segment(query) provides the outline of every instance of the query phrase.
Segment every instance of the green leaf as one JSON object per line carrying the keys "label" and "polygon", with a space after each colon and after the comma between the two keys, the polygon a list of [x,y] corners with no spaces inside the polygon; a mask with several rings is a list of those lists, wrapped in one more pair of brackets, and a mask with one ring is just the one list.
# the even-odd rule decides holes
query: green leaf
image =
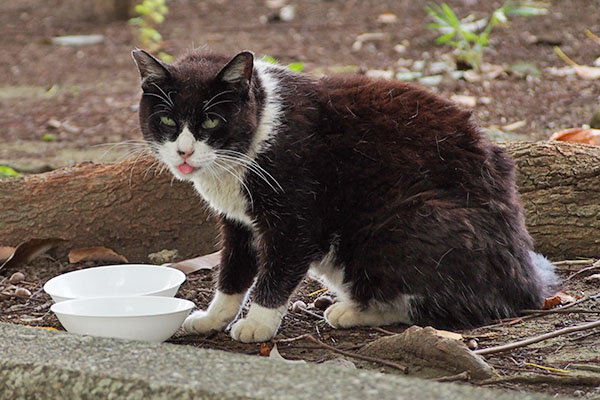
{"label": "green leaf", "polygon": [[287,65],[288,70],[289,69],[296,72],[303,72],[304,68],[304,64],[301,62],[294,62]]}
{"label": "green leaf", "polygon": [[143,4],[140,4],[136,5],[134,9],[136,13],[143,15],[146,15],[150,13],[151,11],[150,7],[142,3]]}
{"label": "green leaf", "polygon": [[167,63],[171,63],[173,61],[174,57],[166,52],[160,51],[158,54],[158,58]]}
{"label": "green leaf", "polygon": [[9,177],[18,177],[21,175],[13,169],[9,167],[0,165],[0,178]]}
{"label": "green leaf", "polygon": [[445,44],[449,43],[451,39],[455,36],[455,32],[450,32],[448,33],[443,35],[439,37],[435,40],[437,44]]}
{"label": "green leaf", "polygon": [[442,3],[441,7],[447,17],[447,21],[449,22],[451,26],[458,27],[461,23],[460,21],[453,11],[446,3]]}
{"label": "green leaf", "polygon": [[56,142],[57,140],[57,136],[51,133],[45,133],[43,136],[43,141],[48,142]]}
{"label": "green leaf", "polygon": [[523,16],[527,17],[534,16],[544,15],[548,14],[548,9],[543,7],[523,6],[519,6],[517,7],[508,7],[505,11],[506,15],[515,16]]}
{"label": "green leaf", "polygon": [[276,65],[278,64],[278,61],[274,58],[270,56],[266,55],[263,55],[262,60],[268,63]]}

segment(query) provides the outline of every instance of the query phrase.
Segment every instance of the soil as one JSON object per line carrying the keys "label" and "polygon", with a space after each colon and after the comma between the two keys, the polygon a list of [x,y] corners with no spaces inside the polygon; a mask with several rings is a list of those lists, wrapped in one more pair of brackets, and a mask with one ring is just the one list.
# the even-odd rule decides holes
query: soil
{"label": "soil", "polygon": [[[381,337],[405,331],[406,325],[387,326],[380,328],[362,327],[345,330],[332,329],[323,319],[323,310],[315,306],[315,301],[322,296],[330,296],[318,281],[307,277],[290,302],[303,301],[308,311],[293,311],[291,307],[285,316],[275,341],[264,344],[246,344],[233,341],[226,332],[188,336],[181,332],[176,333],[168,342],[178,344],[262,356],[277,343],[278,351],[285,359],[319,363],[342,359],[353,362],[355,368],[368,369],[386,373],[402,374],[402,371],[378,362],[363,361],[347,355],[341,355],[308,339],[285,341],[310,334],[326,345],[355,354],[364,346]],[[563,281],[563,291],[577,299],[587,299],[566,313],[529,315],[509,319],[480,328],[459,331],[465,344],[474,339],[479,349],[513,342],[560,329],[596,320],[600,311],[600,296],[594,297],[599,291],[598,287],[600,279],[591,277],[599,272],[600,264],[591,269],[594,260],[581,261],[559,265],[558,272]],[[568,378],[583,372],[577,370],[577,365],[585,364],[597,367],[600,363],[600,328],[568,334],[506,352],[484,356],[485,360],[503,377],[530,374],[537,378]],[[45,282],[56,275],[101,264],[92,262],[70,264],[64,256],[46,254],[25,265],[19,265],[0,271],[0,292],[14,293],[14,288],[6,290],[11,276],[16,272],[23,273],[25,279],[14,286],[28,289],[31,294],[20,297],[13,295],[0,297],[0,321],[61,330],[62,326],[50,309],[53,302],[42,288]],[[566,384],[541,382],[528,384],[503,382],[486,385],[502,389],[592,398],[600,396],[597,374],[587,373],[596,377],[596,385],[577,383]],[[213,270],[200,270],[189,275],[176,296],[193,301],[200,308],[205,309],[212,298],[213,288]],[[438,372],[436,360],[425,366],[407,363],[400,359],[399,363],[408,366],[408,375],[432,379],[454,374]],[[565,304],[554,306],[554,310],[568,306],[568,299]]]}
{"label": "soil", "polygon": [[[111,161],[127,155],[130,141],[140,140],[136,106],[140,95],[138,73],[130,56],[130,50],[140,45],[133,28],[124,21],[102,21],[92,14],[87,3],[76,0],[15,0],[0,3],[0,123],[0,165],[9,165],[25,173],[49,170],[82,161]],[[426,28],[429,21],[421,3],[408,0],[294,0],[295,19],[286,23],[272,18],[277,12],[262,1],[228,2],[224,0],[170,0],[168,18],[160,27],[164,51],[177,56],[196,46],[230,54],[246,49],[278,59],[281,63],[302,62],[306,72],[316,75],[341,71],[364,73],[374,70],[417,70],[423,60],[424,75],[434,75],[436,61],[451,60],[448,48],[435,45],[436,33]],[[481,126],[500,133],[500,139],[545,140],[556,130],[587,124],[599,102],[600,80],[583,80],[574,75],[558,76],[552,72],[566,65],[554,53],[555,44],[579,64],[591,66],[600,53],[600,46],[585,37],[584,29],[600,34],[597,0],[556,0],[550,2],[550,13],[540,17],[511,19],[510,25],[499,27],[491,34],[491,45],[484,53],[484,62],[501,68],[498,76],[475,81],[451,78],[451,71],[441,72],[442,81],[430,88],[444,96],[463,95],[476,97],[475,115]],[[598,329],[564,336],[504,353],[485,357],[504,376],[527,372],[542,375],[559,375],[563,372],[542,369],[531,364],[564,369],[575,363],[600,364]],[[63,329],[49,309],[51,301],[41,288],[49,278],[74,269],[93,266],[69,264],[64,256],[45,256],[19,268],[27,280],[19,284],[33,294],[22,298],[12,296],[0,301],[0,321]],[[481,348],[505,343],[595,319],[596,314],[576,312],[511,320],[495,326],[462,332],[465,339],[476,338]],[[309,332],[327,344],[353,352],[365,344],[390,333],[371,328],[333,330],[319,317],[323,312],[313,308],[314,314],[288,312],[277,338],[293,338]],[[260,345],[234,343],[225,332],[203,337],[174,336],[170,342],[258,355]],[[319,362],[339,356],[310,341],[300,340],[277,346],[285,358]],[[178,295],[194,301],[201,309],[207,305],[212,294],[210,270],[189,275]],[[505,383],[492,385],[500,388],[580,396],[600,396],[593,386]],[[448,2],[461,17],[471,14],[480,19],[502,4],[498,1],[454,0]],[[575,297],[596,294],[599,281],[584,279],[595,271],[590,270],[565,281],[565,290]],[[54,36],[104,34],[103,43],[84,46],[64,46],[51,43]],[[321,287],[316,281],[306,280],[295,297],[311,305],[317,295],[308,295]],[[517,62],[536,64],[541,74],[522,76],[506,71]],[[358,35],[368,32],[382,32],[382,39],[364,43],[360,50],[352,50]],[[399,373],[383,365],[351,359],[357,367]],[[398,21],[389,25],[378,22],[378,16],[385,12],[393,13]],[[599,301],[590,299],[579,307],[589,311],[600,311]],[[17,270],[1,270],[0,279],[3,283]],[[407,327],[395,326],[384,329],[398,333]],[[520,128],[510,130],[504,126],[521,121]],[[574,270],[561,270],[562,278],[567,278]],[[400,43],[406,50],[397,52]]]}

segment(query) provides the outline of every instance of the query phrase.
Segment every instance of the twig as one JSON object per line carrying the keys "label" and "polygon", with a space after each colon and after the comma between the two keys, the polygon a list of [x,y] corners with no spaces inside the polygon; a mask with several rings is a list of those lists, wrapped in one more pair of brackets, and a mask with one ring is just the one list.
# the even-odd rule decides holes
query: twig
{"label": "twig", "polygon": [[316,318],[320,320],[324,320],[324,317],[309,310],[303,307],[298,307],[299,310],[306,314]]}
{"label": "twig", "polygon": [[599,45],[600,45],[600,37],[596,35],[588,29],[585,29],[584,33],[585,33],[587,37],[591,39],[596,43]]}
{"label": "twig", "polygon": [[586,265],[590,264],[594,262],[594,259],[583,259],[579,260],[566,260],[553,262],[553,266],[554,265],[558,267],[565,265],[567,266],[576,265]]}
{"label": "twig", "polygon": [[439,378],[435,379],[435,381],[440,382],[446,382],[465,381],[469,381],[470,379],[470,375],[468,371],[464,371],[462,372],[454,375],[446,376]]}
{"label": "twig", "polygon": [[600,263],[594,263],[593,265],[585,268],[583,268],[573,273],[566,278],[565,281],[568,281],[574,277],[584,272],[594,269],[600,268]]}
{"label": "twig", "polygon": [[572,309],[574,308],[563,309],[562,307],[557,309],[541,310],[531,310],[529,309],[521,310],[521,314],[564,314],[571,313],[596,314],[600,313],[600,310],[590,310],[578,308]]}
{"label": "twig", "polygon": [[545,383],[575,386],[596,386],[600,385],[600,377],[587,375],[573,376],[565,376],[541,374],[539,375],[516,375],[498,378],[495,378],[477,382],[474,382],[479,385],[485,385],[501,383],[514,383],[537,384]]}
{"label": "twig", "polygon": [[377,363],[381,364],[401,370],[404,374],[408,373],[408,368],[398,363],[383,359],[367,356],[346,351],[336,348],[325,343],[317,339],[313,336],[309,334],[305,334],[297,337],[286,339],[278,339],[275,343],[288,343],[305,339],[309,340],[325,349],[341,354],[348,357],[354,358]]}
{"label": "twig", "polygon": [[557,330],[558,331],[551,332],[536,336],[523,340],[503,345],[491,347],[474,351],[475,354],[482,355],[498,353],[529,345],[558,336],[574,332],[600,327],[600,320],[597,321],[569,327]]}
{"label": "twig", "polygon": [[397,332],[393,332],[379,327],[373,327],[374,330],[378,331],[387,335],[394,335],[398,334]]}

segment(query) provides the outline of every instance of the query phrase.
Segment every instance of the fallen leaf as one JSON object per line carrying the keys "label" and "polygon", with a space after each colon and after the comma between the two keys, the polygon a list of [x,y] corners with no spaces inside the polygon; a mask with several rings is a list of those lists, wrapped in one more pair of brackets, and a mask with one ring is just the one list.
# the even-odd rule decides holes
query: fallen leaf
{"label": "fallen leaf", "polygon": [[581,65],[577,65],[573,67],[577,75],[581,78],[587,80],[593,80],[600,79],[600,67],[589,66]]}
{"label": "fallen leaf", "polygon": [[47,238],[43,239],[33,239],[20,243],[15,249],[11,256],[8,257],[0,266],[0,270],[7,268],[17,268],[28,263],[37,257],[59,244],[65,241],[64,239],[54,238]]}
{"label": "fallen leaf", "polygon": [[463,340],[463,338],[462,334],[454,332],[442,330],[435,329],[434,333],[438,336],[449,339],[458,340]]}
{"label": "fallen leaf", "polygon": [[400,334],[386,336],[375,340],[367,344],[357,352],[360,354],[390,360],[397,360],[404,363],[415,364],[435,370],[439,372],[456,374],[467,370],[472,378],[476,380],[491,378],[498,375],[493,368],[480,356],[474,353],[460,340],[449,339],[438,335],[438,331],[431,327],[422,328],[417,326],[411,326]]}
{"label": "fallen leaf", "polygon": [[582,128],[569,128],[556,132],[551,136],[549,140],[568,141],[594,145],[600,145],[600,129]]}
{"label": "fallen leaf", "polygon": [[128,261],[125,257],[117,253],[113,250],[105,247],[90,247],[88,248],[80,248],[71,250],[68,255],[69,262],[72,264],[87,261],[94,261],[112,263],[127,263]]}
{"label": "fallen leaf", "polygon": [[591,275],[585,278],[584,280],[589,281],[596,280],[600,280],[600,274],[595,274]]}
{"label": "fallen leaf", "polygon": [[270,351],[269,358],[274,360],[283,361],[287,363],[294,364],[306,364],[306,361],[302,360],[290,360],[286,359],[279,353],[277,348],[277,344],[274,344],[272,349]]}
{"label": "fallen leaf", "polygon": [[576,299],[565,291],[558,291],[555,295],[545,299],[545,303],[542,309],[545,310],[549,309],[557,305],[562,304],[567,304],[576,301]]}
{"label": "fallen leaf", "polygon": [[552,308],[561,303],[560,298],[559,296],[553,296],[544,299],[544,305],[542,306],[542,310],[548,310]]}
{"label": "fallen leaf", "polygon": [[261,343],[260,348],[260,355],[264,357],[269,357],[271,350],[271,349],[267,343]]}
{"label": "fallen leaf", "polygon": [[15,251],[15,247],[6,246],[2,246],[1,248],[0,246],[0,263],[3,263],[7,261],[12,256]]}
{"label": "fallen leaf", "polygon": [[217,252],[210,254],[182,261],[169,265],[171,267],[179,270],[183,272],[188,275],[197,271],[202,270],[210,270],[219,265],[221,256],[221,251],[217,251]]}
{"label": "fallen leaf", "polygon": [[527,123],[525,120],[522,120],[509,124],[503,126],[502,129],[506,131],[514,131],[519,129],[527,125]]}

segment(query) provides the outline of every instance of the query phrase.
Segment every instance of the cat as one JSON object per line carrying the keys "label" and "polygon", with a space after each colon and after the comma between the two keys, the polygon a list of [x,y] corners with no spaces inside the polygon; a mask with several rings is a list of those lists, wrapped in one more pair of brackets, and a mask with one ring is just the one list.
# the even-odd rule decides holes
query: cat
{"label": "cat", "polygon": [[[223,247],[214,297],[206,310],[193,312],[182,325],[185,332],[200,333],[229,328],[233,339],[244,342],[264,342],[275,336],[294,290],[308,273],[321,277],[327,287],[336,293],[337,301],[326,309],[324,318],[334,328],[402,323],[450,329],[478,326],[497,319],[519,315],[519,310],[539,308],[558,282],[551,263],[533,250],[516,187],[514,164],[504,150],[488,141],[473,121],[471,113],[414,84],[355,76],[316,78],[256,59],[248,50],[231,57],[194,50],[168,65],[139,48],[132,53],[141,75],[143,92],[139,107],[140,126],[147,143],[178,180],[190,181],[219,218]],[[246,316],[236,320],[252,286],[251,304]]]}

